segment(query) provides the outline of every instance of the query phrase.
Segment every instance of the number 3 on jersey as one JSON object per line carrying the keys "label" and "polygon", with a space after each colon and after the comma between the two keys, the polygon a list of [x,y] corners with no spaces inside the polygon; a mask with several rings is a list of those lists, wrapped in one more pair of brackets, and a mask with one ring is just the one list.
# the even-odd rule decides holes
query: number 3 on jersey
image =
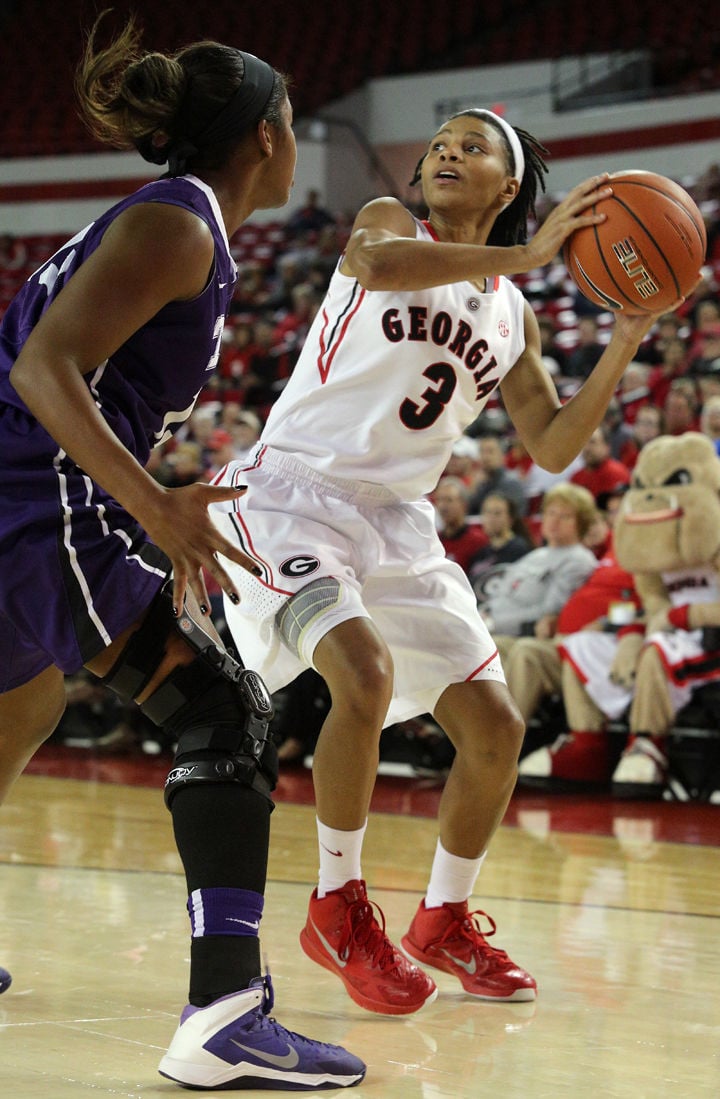
{"label": "number 3 on jersey", "polygon": [[435,383],[434,387],[428,386],[420,396],[425,403],[421,405],[408,398],[403,401],[399,409],[399,415],[403,425],[412,430],[420,430],[432,426],[437,420],[452,397],[457,383],[456,373],[452,366],[445,362],[435,362],[422,371],[424,376]]}

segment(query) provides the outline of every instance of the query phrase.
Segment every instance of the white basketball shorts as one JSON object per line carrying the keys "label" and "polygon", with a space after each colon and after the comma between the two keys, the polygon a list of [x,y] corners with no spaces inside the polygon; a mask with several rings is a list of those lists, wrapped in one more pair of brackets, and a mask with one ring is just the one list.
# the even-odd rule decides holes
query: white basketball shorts
{"label": "white basketball shorts", "polygon": [[[403,502],[383,486],[323,476],[282,452],[263,447],[253,468],[231,462],[213,483],[247,487],[247,493],[234,502],[213,507],[213,518],[222,532],[260,565],[260,578],[222,558],[242,600],[237,607],[225,599],[225,617],[242,661],[261,675],[271,693],[280,689],[313,663],[314,648],[330,629],[349,619],[366,616],[373,621],[393,656],[395,676],[394,695],[386,720],[387,725],[433,710],[447,685],[476,678],[506,682],[497,649],[478,612],[474,593],[461,567],[446,558],[435,529],[434,511],[429,501]],[[288,599],[309,584],[326,576],[339,581],[338,600],[303,629],[298,651],[291,650],[282,638],[275,618]]]}

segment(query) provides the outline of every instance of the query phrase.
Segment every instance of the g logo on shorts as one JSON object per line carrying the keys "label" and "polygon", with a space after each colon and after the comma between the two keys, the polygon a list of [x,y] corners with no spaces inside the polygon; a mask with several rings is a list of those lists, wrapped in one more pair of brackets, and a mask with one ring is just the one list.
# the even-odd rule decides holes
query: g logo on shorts
{"label": "g logo on shorts", "polygon": [[298,555],[285,560],[280,566],[279,572],[286,577],[293,578],[310,575],[320,567],[320,561],[315,557],[307,555]]}

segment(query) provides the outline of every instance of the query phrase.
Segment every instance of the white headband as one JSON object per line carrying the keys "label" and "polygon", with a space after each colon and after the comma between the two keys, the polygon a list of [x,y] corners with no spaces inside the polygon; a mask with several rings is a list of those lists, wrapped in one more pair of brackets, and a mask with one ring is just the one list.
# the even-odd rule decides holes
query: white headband
{"label": "white headband", "polygon": [[513,127],[502,117],[487,109],[475,108],[472,113],[485,117],[500,126],[510,145],[513,156],[514,164],[514,175],[521,184],[524,175],[525,165],[524,155],[520,141]]}

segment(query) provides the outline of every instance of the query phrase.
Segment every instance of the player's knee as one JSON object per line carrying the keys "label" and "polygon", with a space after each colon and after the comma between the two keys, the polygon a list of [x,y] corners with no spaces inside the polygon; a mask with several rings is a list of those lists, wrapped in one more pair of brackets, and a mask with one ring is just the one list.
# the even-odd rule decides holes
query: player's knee
{"label": "player's knee", "polygon": [[453,685],[444,693],[434,715],[464,758],[473,760],[476,766],[511,772],[516,767],[526,728],[524,720],[510,693],[504,685],[482,681],[474,681]]}
{"label": "player's knee", "polygon": [[[185,611],[176,620],[168,591],[163,591],[154,603],[139,629],[135,631],[103,681],[123,698],[139,699],[141,712],[172,735],[178,746],[178,756],[166,782],[166,799],[169,805],[176,791],[188,785],[215,783],[240,783],[254,788],[271,802],[270,794],[277,781],[277,757],[268,733],[274,708],[261,679],[218,646]],[[195,654],[193,661],[176,665],[156,684],[154,678],[164,662],[168,639],[179,631]],[[155,683],[150,693],[144,697],[149,682]]]}
{"label": "player's knee", "polygon": [[526,729],[526,724],[513,700],[508,695],[507,704],[499,706],[485,725],[486,735],[481,747],[486,756],[490,755],[499,767],[515,768],[518,760]]}
{"label": "player's knee", "polygon": [[374,722],[384,720],[392,697],[394,674],[392,659],[389,652],[382,646],[374,646],[357,652],[350,666],[345,666],[335,678],[335,685],[329,684],[334,703],[340,694],[345,707],[351,709],[358,718]]}

